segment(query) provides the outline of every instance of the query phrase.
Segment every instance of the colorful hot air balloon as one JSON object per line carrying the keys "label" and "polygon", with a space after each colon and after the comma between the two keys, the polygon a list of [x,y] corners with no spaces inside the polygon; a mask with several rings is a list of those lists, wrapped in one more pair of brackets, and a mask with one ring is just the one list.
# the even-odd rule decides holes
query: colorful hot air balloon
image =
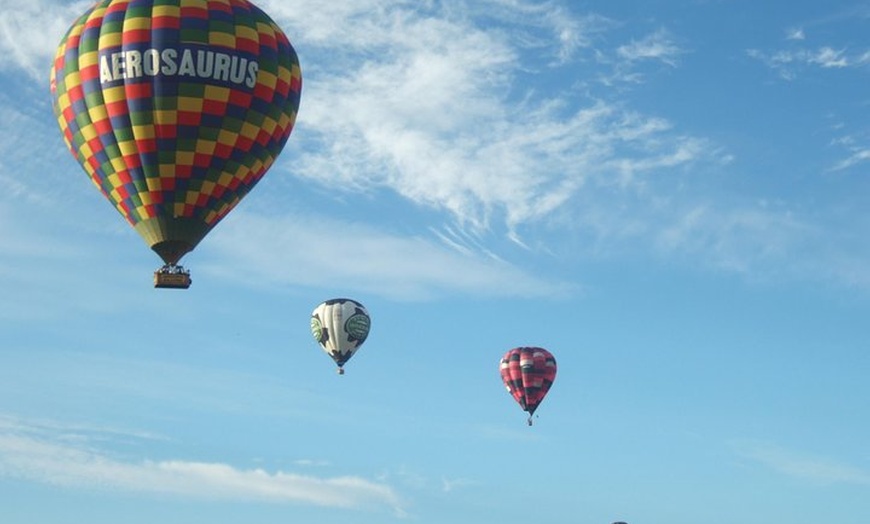
{"label": "colorful hot air balloon", "polygon": [[100,0],[74,23],[60,43],[51,73],[51,92],[55,113],[66,144],[92,181],[165,263],[163,273],[179,274],[177,264],[255,186],[276,159],[292,131],[298,111],[302,79],[297,55],[283,31],[261,10],[246,0]]}
{"label": "colorful hot air balloon", "polygon": [[312,313],[310,321],[312,335],[322,348],[337,364],[339,374],[344,374],[343,366],[355,353],[365,341],[370,331],[371,319],[365,307],[357,301],[344,298],[339,298],[326,301],[317,306]]}
{"label": "colorful hot air balloon", "polygon": [[524,411],[529,413],[528,424],[532,426],[532,416],[550,389],[555,379],[557,368],[556,361],[552,354],[543,348],[535,347],[520,347],[509,350],[500,360],[500,371],[501,377],[508,391]]}

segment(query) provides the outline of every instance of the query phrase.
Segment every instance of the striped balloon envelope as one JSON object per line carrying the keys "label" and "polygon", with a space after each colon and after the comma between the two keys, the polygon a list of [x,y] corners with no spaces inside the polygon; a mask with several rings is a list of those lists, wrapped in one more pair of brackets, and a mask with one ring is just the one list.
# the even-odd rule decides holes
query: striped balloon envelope
{"label": "striped balloon envelope", "polygon": [[271,167],[291,134],[298,111],[302,80],[298,57],[288,38],[270,17],[246,0],[105,0],[97,2],[74,23],[59,44],[51,73],[50,89],[56,118],[68,147],[94,184],[169,267],[176,264],[202,240],[207,233],[237,205]]}
{"label": "striped balloon envelope", "polygon": [[529,413],[528,424],[532,426],[532,416],[539,406],[550,389],[556,377],[557,367],[554,356],[545,349],[537,347],[517,347],[506,352],[500,361],[500,372],[502,380],[508,391],[523,410]]}

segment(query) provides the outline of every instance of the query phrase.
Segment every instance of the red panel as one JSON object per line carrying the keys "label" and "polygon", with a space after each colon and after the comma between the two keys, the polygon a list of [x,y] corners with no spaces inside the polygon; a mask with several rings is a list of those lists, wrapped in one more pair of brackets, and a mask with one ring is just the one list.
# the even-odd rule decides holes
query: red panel
{"label": "red panel", "polygon": [[180,18],[171,16],[154,16],[152,19],[152,30],[163,29],[180,29]]}
{"label": "red panel", "polygon": [[136,83],[131,83],[125,84],[125,93],[128,99],[147,99],[153,96],[152,84],[149,82],[138,82]]}
{"label": "red panel", "polygon": [[151,38],[151,29],[136,29],[134,30],[130,30],[124,31],[122,35],[122,39],[123,45],[138,43],[150,42]]}
{"label": "red panel", "polygon": [[222,115],[226,114],[227,104],[224,102],[212,100],[204,100],[203,107],[203,113],[214,115]]}

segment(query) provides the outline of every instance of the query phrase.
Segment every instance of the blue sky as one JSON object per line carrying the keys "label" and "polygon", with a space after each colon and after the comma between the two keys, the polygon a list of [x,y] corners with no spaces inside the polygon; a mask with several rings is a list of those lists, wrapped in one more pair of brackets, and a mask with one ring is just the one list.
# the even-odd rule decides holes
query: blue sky
{"label": "blue sky", "polygon": [[[870,177],[869,3],[707,0],[589,3],[529,1],[266,0],[257,3],[283,27],[299,53],[304,80],[298,123],[281,157],[260,184],[183,262],[193,271],[194,285],[185,292],[154,290],[150,276],[160,261],[93,187],[64,147],[51,111],[47,85],[50,60],[64,30],[90,2],[0,0],[0,397],[0,515],[9,523],[390,522],[707,523],[865,524],[870,517],[870,428],[866,414],[870,296]],[[310,336],[307,318],[317,303],[339,295],[361,300],[372,314],[372,334],[341,377]],[[508,348],[541,345],[556,355],[560,372],[531,429],[499,380],[498,359]]]}

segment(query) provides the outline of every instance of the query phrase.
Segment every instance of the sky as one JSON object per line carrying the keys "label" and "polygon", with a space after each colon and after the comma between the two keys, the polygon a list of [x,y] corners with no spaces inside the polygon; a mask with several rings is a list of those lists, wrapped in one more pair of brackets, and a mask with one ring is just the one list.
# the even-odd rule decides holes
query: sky
{"label": "sky", "polygon": [[[90,1],[0,0],[0,488],[0,517],[7,523],[418,523],[689,524],[823,523],[864,524],[870,520],[870,381],[870,218],[870,3],[855,1],[668,0],[597,2],[510,0],[262,0],[257,3],[287,32],[300,58],[304,84],[296,128],[274,166],[253,191],[183,262],[194,277],[189,291],[153,289],[151,278],[160,261],[94,187],[66,149],[52,112],[47,79],[53,53],[66,29]],[[316,304],[338,296],[362,301],[372,315],[372,333],[341,376],[310,335],[309,317]],[[514,346],[543,346],[556,355],[558,374],[531,427],[500,381],[498,359]]]}

